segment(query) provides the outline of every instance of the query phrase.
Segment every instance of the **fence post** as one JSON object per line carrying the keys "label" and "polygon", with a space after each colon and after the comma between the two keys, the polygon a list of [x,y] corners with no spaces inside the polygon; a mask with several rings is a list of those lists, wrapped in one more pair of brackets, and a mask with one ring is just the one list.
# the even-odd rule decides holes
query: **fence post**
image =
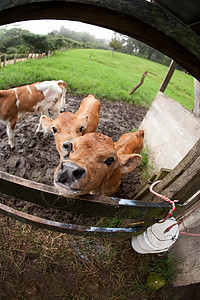
{"label": "fence post", "polygon": [[172,60],[167,73],[160,87],[159,91],[163,92],[163,94],[165,90],[174,72],[177,65],[175,61]]}
{"label": "fence post", "polygon": [[6,67],[6,62],[7,54],[5,54],[4,57],[3,67]]}
{"label": "fence post", "polygon": [[0,69],[1,67],[2,54],[0,52]]}
{"label": "fence post", "polygon": [[195,115],[200,116],[200,83],[195,77],[194,80],[194,105],[193,110],[194,114],[197,114]]}
{"label": "fence post", "polygon": [[16,64],[17,53],[16,55],[15,53],[13,64]]}
{"label": "fence post", "polygon": [[49,59],[50,55],[50,49],[48,52],[48,56],[47,56]]}

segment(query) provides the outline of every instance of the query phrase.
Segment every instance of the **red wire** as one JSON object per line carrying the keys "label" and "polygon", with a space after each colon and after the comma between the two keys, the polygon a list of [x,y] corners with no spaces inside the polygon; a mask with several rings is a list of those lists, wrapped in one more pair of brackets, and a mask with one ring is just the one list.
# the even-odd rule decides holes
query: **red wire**
{"label": "red wire", "polygon": [[200,237],[200,234],[194,234],[185,232],[179,231],[179,233],[192,236],[196,236]]}
{"label": "red wire", "polygon": [[[161,180],[157,180],[159,181],[155,181],[150,187],[150,192],[152,193],[158,197],[166,201],[172,205],[172,207],[169,211],[168,215],[164,218],[164,220],[158,222],[158,223],[162,223],[166,221],[171,215],[172,217],[173,212],[176,208],[175,206],[175,202],[178,202],[178,200],[175,200],[173,201],[165,196],[154,191],[153,188],[157,183],[161,182]],[[200,237],[200,234],[195,234],[179,231],[179,233],[192,236],[196,236]],[[176,225],[181,223],[180,221],[172,225],[165,229],[164,233],[168,232],[172,227]],[[200,206],[197,206],[190,214],[182,218],[181,221],[182,221],[186,218]]]}
{"label": "red wire", "polygon": [[162,181],[160,180],[156,181],[150,186],[150,192],[157,196],[158,197],[166,201],[172,205],[172,207],[169,211],[167,216],[164,219],[164,220],[158,222],[158,223],[162,223],[166,221],[170,216],[172,216],[174,210],[176,209],[175,202],[178,202],[178,200],[175,200],[173,201],[165,196],[154,191],[153,188],[154,186],[160,182]]}

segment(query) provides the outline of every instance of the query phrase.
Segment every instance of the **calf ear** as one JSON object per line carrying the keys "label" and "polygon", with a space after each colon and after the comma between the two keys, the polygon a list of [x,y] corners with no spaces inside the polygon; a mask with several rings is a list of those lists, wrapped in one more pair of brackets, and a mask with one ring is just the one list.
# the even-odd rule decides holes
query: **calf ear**
{"label": "calf ear", "polygon": [[53,125],[53,120],[45,115],[42,115],[40,119],[41,125],[42,123],[42,128],[48,131],[51,131],[51,129]]}
{"label": "calf ear", "polygon": [[119,155],[118,158],[119,166],[121,174],[125,174],[129,173],[134,169],[135,169],[137,165],[141,162],[142,156],[138,154],[126,154],[124,155]]}
{"label": "calf ear", "polygon": [[88,115],[86,115],[80,118],[81,122],[81,127],[80,128],[81,130],[80,131],[87,129],[88,121]]}

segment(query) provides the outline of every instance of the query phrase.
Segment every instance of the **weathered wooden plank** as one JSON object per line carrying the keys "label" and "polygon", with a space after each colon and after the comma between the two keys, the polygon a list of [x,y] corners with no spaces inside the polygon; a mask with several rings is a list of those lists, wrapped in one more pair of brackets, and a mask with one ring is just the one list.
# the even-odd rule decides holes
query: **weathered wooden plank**
{"label": "weathered wooden plank", "polygon": [[180,201],[178,202],[183,204],[183,203],[196,192],[200,187],[200,157],[198,157],[198,159],[180,176],[163,192],[172,200],[177,199]]}
{"label": "weathered wooden plank", "polygon": [[[175,199],[179,200],[179,203],[182,204],[197,191],[200,187],[200,157],[198,157],[198,159],[181,175],[167,188],[162,191],[162,194],[166,196],[172,200],[176,200]],[[161,199],[157,199],[159,198],[154,196],[152,200],[153,201],[160,202],[164,201]]]}
{"label": "weathered wooden plank", "polygon": [[139,190],[134,196],[133,198],[138,200],[142,199],[145,195],[149,193],[149,189],[152,183],[158,180],[163,180],[164,177],[172,171],[169,169],[162,168],[160,171],[160,172],[155,173]]}
{"label": "weathered wooden plank", "polygon": [[[160,193],[161,193],[173,183],[179,177],[199,158],[200,154],[200,139],[199,139],[188,153],[176,167],[155,187],[155,190]],[[149,192],[141,198],[142,201],[149,202],[153,201],[153,199],[155,199],[154,195],[153,195]],[[169,195],[165,195],[168,196],[169,198]]]}
{"label": "weathered wooden plank", "polygon": [[200,188],[199,186],[199,190],[190,197],[184,204],[181,208],[180,210],[176,210],[174,214],[174,216],[177,218],[175,219],[179,219],[185,215],[188,215],[196,206],[200,205]]}
{"label": "weathered wooden plank", "polygon": [[137,235],[145,230],[145,227],[141,227],[137,226],[130,228],[114,228],[100,227],[84,226],[66,223],[57,222],[30,215],[26,213],[19,211],[4,205],[0,203],[0,213],[13,218],[17,220],[25,223],[31,225],[50,230],[55,231],[78,235],[93,236],[99,237],[120,238],[127,238],[132,236]]}
{"label": "weathered wooden plank", "polygon": [[[167,188],[162,191],[162,194],[173,200],[177,199],[178,201],[179,199],[179,204],[183,204],[184,203],[193,195],[199,191],[200,187],[200,155],[186,171],[182,174]],[[182,210],[186,212],[186,207],[184,206],[178,206],[178,209],[174,215],[178,215],[182,213]],[[163,200],[158,198],[158,197],[153,196],[153,201],[160,202],[164,201]],[[195,202],[199,201],[200,198],[199,193],[195,199]]]}
{"label": "weathered wooden plank", "polygon": [[0,192],[12,196],[16,198],[47,207],[69,211],[73,213],[86,214],[90,216],[119,217],[117,218],[146,219],[158,220],[165,216],[169,208],[169,204],[165,203],[143,203],[145,202],[126,199],[121,199],[113,197],[100,196],[86,195],[71,199],[59,195],[54,187],[38,183],[5,173],[0,171]]}

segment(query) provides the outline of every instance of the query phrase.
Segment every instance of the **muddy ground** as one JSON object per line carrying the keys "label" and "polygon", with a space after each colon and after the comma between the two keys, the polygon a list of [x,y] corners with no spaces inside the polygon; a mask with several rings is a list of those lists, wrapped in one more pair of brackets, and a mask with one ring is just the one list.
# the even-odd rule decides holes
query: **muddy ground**
{"label": "muddy ground", "polygon": [[[105,240],[88,239],[50,232],[21,224],[2,216],[0,220],[1,225],[0,238],[1,249],[0,299],[49,299],[124,299],[141,300],[148,299],[152,300],[165,299],[199,299],[199,284],[188,287],[174,288],[168,284],[162,289],[157,292],[151,292],[142,287],[149,272],[154,271],[152,265],[163,257],[143,256],[133,251],[129,241],[110,243]],[[15,150],[11,151],[8,146],[5,126],[0,123],[0,170],[28,179],[53,186],[53,174],[59,160],[52,134],[41,132],[35,136],[35,132],[39,118],[39,116],[32,116],[18,122],[15,135]],[[145,108],[122,102],[115,102],[101,101],[102,106],[98,131],[111,136],[115,142],[123,133],[138,127],[146,112]],[[73,215],[69,213],[46,209],[41,210],[38,205],[26,204],[22,201],[0,195],[1,202],[12,205],[29,213],[42,215],[44,217],[79,224],[87,224],[89,218],[85,216]],[[140,184],[143,176],[143,169],[139,167],[125,177],[116,195],[116,197],[131,198]],[[65,110],[75,112],[83,98],[67,95]],[[92,222],[97,220],[90,218]]]}
{"label": "muddy ground", "polygon": [[[39,120],[39,116],[35,115],[19,121],[17,124],[15,132],[15,149],[11,151],[8,145],[8,141],[6,133],[6,127],[0,122],[0,159],[1,163],[0,170],[27,179],[50,185],[53,185],[53,176],[55,169],[59,162],[59,156],[56,149],[54,139],[52,133],[43,132],[39,132],[36,136],[35,132]],[[125,102],[112,101],[112,102],[101,100],[101,113],[98,131],[111,137],[112,137],[114,142],[123,134],[139,126],[146,112],[146,108],[142,107],[137,107],[133,104],[129,104]],[[135,170],[125,176],[119,189],[115,196],[129,199],[132,198],[136,190],[139,186],[141,182],[143,170],[139,166]],[[44,211],[43,209],[44,214],[41,216],[61,221],[76,223],[82,224],[87,223],[85,219],[80,218],[80,216],[71,216],[71,214],[58,212],[57,217],[55,211],[50,210]],[[78,108],[83,97],[67,95],[66,100],[65,111],[70,111],[74,113]],[[30,204],[26,204],[26,211],[33,214],[37,213],[40,208],[35,205]],[[24,208],[24,203],[20,201],[11,200],[19,208]]]}

